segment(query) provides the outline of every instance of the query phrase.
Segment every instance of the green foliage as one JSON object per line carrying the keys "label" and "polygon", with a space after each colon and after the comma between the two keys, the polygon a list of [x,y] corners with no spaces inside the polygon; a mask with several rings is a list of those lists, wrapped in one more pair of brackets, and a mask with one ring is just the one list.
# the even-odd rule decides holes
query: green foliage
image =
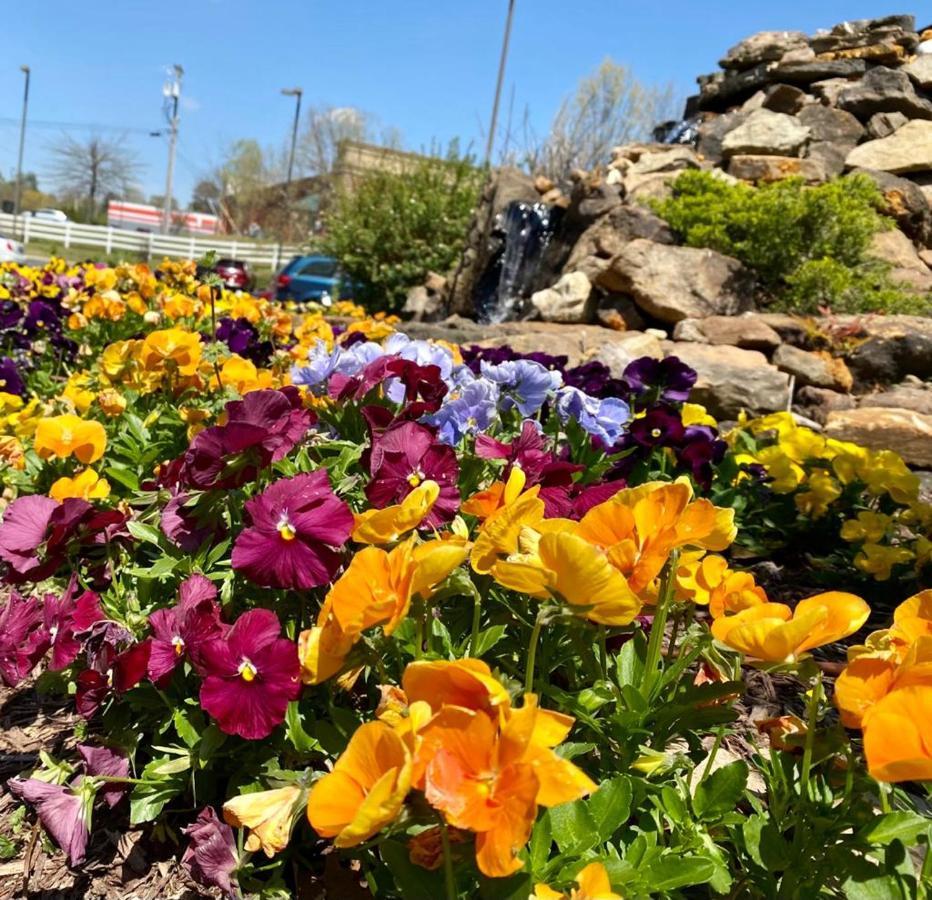
{"label": "green foliage", "polygon": [[402,173],[374,172],[338,197],[327,221],[327,233],[323,242],[323,250],[338,259],[347,275],[360,286],[354,298],[376,309],[395,311],[402,305],[408,288],[423,281],[428,271],[445,272],[457,262],[469,221],[479,196],[483,174],[469,159],[459,157],[454,147],[443,160],[424,159]]}
{"label": "green foliage", "polygon": [[891,282],[885,265],[866,256],[874,233],[894,228],[894,223],[878,211],[882,198],[877,186],[866,176],[848,176],[809,188],[802,179],[790,178],[755,188],[744,183],[729,184],[707,172],[687,171],[674,182],[673,196],[652,205],[688,246],[711,248],[740,260],[755,272],[763,289],[773,296],[776,306],[799,312],[814,312],[821,306],[830,306],[837,312],[920,312],[924,302]]}

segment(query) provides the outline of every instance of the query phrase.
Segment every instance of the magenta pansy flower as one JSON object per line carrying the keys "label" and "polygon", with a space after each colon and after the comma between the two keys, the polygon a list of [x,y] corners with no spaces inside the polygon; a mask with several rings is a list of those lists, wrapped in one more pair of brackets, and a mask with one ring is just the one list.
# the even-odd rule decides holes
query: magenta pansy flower
{"label": "magenta pansy flower", "polygon": [[57,785],[31,778],[9,780],[6,785],[14,795],[34,806],[41,823],[68,857],[69,864],[73,867],[79,865],[84,861],[89,835],[94,793],[78,781],[70,786]]}
{"label": "magenta pansy flower", "polygon": [[460,496],[457,484],[459,469],[454,448],[436,441],[434,432],[426,426],[410,421],[402,421],[391,425],[379,434],[373,434],[371,448],[368,453],[368,463],[372,478],[365,490],[366,496],[375,508],[382,508],[400,502],[424,480],[434,480],[440,487],[440,494],[425,522],[426,526],[435,527],[453,518],[460,505]]}
{"label": "magenta pansy flower", "polygon": [[[98,649],[94,650],[90,668],[80,673],[76,679],[75,705],[79,714],[89,720],[112,692],[124,693],[139,683],[146,674],[152,642],[148,639],[131,645],[120,653],[114,643],[106,642]],[[109,623],[97,623],[105,626]]]}
{"label": "magenta pansy flower", "polygon": [[85,591],[75,599],[74,594],[78,582],[73,578],[68,588],[60,598],[52,594],[46,595],[43,605],[44,625],[48,633],[51,646],[51,656],[49,668],[55,671],[61,670],[71,664],[77,657],[82,647],[75,634],[85,631],[98,621],[104,619],[99,596],[91,591]]}
{"label": "magenta pansy flower", "polygon": [[277,481],[244,505],[250,524],[237,536],[232,553],[232,567],[260,586],[287,589],[307,589],[330,582],[341,562],[339,550],[349,538],[354,522],[351,510],[332,490],[326,470],[320,470]]}
{"label": "magenta pansy flower", "polygon": [[49,647],[49,636],[43,624],[41,603],[35,598],[24,598],[14,591],[0,612],[0,678],[8,687],[14,687],[28,675]]}
{"label": "magenta pansy flower", "polygon": [[255,609],[240,616],[225,636],[214,638],[205,643],[201,651],[204,678],[200,692],[200,702],[203,709],[214,718],[222,731],[253,740],[266,737],[282,722],[289,702],[298,698],[301,692],[300,667],[296,644],[280,636],[281,627],[277,616],[269,610]]}
{"label": "magenta pansy flower", "polygon": [[220,634],[223,627],[220,621],[220,608],[216,601],[217,590],[213,583],[203,575],[195,574],[186,579],[180,586],[178,604],[173,607],[160,609],[150,615],[149,622],[152,629],[151,648],[148,664],[148,677],[161,686],[168,681],[178,664],[187,658],[196,669],[200,668],[200,649],[206,641]]}
{"label": "magenta pansy flower", "polygon": [[231,827],[220,819],[212,807],[205,807],[193,823],[181,831],[191,839],[180,862],[196,883],[207,887],[217,887],[229,896],[236,896],[233,877],[237,864],[234,836]]}
{"label": "magenta pansy flower", "polygon": [[[129,760],[125,754],[107,747],[96,747],[84,744],[78,744],[76,748],[83,762],[86,774],[90,776],[112,776],[118,778],[127,778],[130,774],[130,767]],[[105,782],[100,789],[100,794],[109,807],[114,807],[131,788],[132,784],[116,782]]]}

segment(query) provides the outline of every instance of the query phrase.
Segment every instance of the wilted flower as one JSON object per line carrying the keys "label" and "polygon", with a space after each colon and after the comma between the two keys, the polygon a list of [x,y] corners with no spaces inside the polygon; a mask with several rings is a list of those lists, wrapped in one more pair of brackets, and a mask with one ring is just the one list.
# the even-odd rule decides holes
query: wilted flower
{"label": "wilted flower", "polygon": [[217,887],[231,897],[236,895],[234,873],[238,863],[233,832],[229,825],[221,821],[212,807],[205,807],[193,823],[181,830],[191,840],[182,857],[181,864],[198,884],[208,887]]}
{"label": "wilted flower", "polygon": [[297,785],[290,785],[285,787],[261,792],[244,794],[227,801],[223,807],[224,820],[235,827],[245,827],[251,829],[244,846],[248,850],[254,852],[261,849],[269,859],[286,848],[297,811],[296,806],[303,793],[302,788]]}
{"label": "wilted flower", "polygon": [[280,636],[281,628],[277,616],[269,610],[255,609],[241,615],[225,635],[208,640],[200,646],[200,665],[205,677],[200,690],[200,704],[216,721],[222,731],[252,740],[267,737],[284,719],[288,703],[300,696],[299,663],[295,644]]}
{"label": "wilted flower", "polygon": [[43,626],[43,618],[41,605],[37,598],[23,598],[13,590],[0,613],[0,678],[9,687],[14,687],[29,674],[49,647],[49,635]]}
{"label": "wilted flower", "polygon": [[74,594],[77,589],[77,580],[73,579],[67,590],[60,598],[48,593],[43,600],[43,620],[51,647],[51,654],[49,668],[54,671],[60,670],[71,664],[77,658],[82,643],[75,637],[78,633],[88,630],[92,625],[104,618],[99,596],[95,592],[85,591],[75,599]]}
{"label": "wilted flower", "polygon": [[250,523],[237,537],[233,547],[232,566],[255,583],[265,587],[292,589],[307,589],[329,582],[342,561],[339,552],[353,530],[353,516],[348,506],[333,493],[326,470],[320,469],[275,482],[264,491],[247,502],[245,507]]}
{"label": "wilted flower", "polygon": [[[84,770],[87,775],[97,778],[112,776],[118,779],[127,779],[130,774],[129,758],[123,753],[107,747],[96,747],[80,743],[75,747],[84,764]],[[110,808],[117,805],[132,785],[122,781],[110,782],[105,781],[99,789],[100,794]]]}
{"label": "wilted flower", "polygon": [[33,778],[24,780],[12,779],[6,785],[14,795],[34,806],[42,825],[66,854],[71,867],[79,866],[84,860],[90,829],[94,791],[87,782],[79,782],[70,786],[52,784]]}

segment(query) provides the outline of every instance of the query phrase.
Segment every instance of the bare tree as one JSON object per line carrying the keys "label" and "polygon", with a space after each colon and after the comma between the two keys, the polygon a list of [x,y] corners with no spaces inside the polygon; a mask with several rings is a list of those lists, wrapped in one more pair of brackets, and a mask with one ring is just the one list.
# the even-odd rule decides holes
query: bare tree
{"label": "bare tree", "polygon": [[401,136],[398,129],[382,127],[374,117],[354,107],[327,107],[311,107],[307,112],[303,131],[299,137],[296,152],[298,171],[313,175],[323,175],[332,172],[336,160],[340,143],[346,140],[377,143],[387,147],[398,148],[401,144]]}
{"label": "bare tree", "polygon": [[594,73],[581,81],[574,95],[564,100],[554,118],[548,136],[541,142],[530,141],[526,156],[529,169],[557,178],[565,178],[573,168],[592,169],[609,161],[612,147],[624,143],[648,138],[653,127],[659,122],[673,117],[674,97],[672,86],[655,86],[642,84],[628,67],[606,58]]}
{"label": "bare tree", "polygon": [[140,166],[134,154],[126,148],[125,137],[109,140],[94,135],[82,143],[68,136],[63,136],[61,142],[51,148],[53,160],[50,173],[62,193],[69,196],[86,200],[89,218],[94,216],[99,200],[109,195],[121,195],[130,190],[140,170]]}

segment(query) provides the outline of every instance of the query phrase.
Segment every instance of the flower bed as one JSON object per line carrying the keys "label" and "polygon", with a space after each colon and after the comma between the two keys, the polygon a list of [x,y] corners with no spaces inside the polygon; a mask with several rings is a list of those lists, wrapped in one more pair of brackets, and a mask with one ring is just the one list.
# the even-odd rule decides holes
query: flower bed
{"label": "flower bed", "polygon": [[[559,358],[409,340],[391,320],[342,303],[339,323],[197,282],[193,265],[66,268],[56,260],[41,269],[0,266],[3,515],[0,549],[9,594],[0,613],[0,677],[11,688],[37,675],[41,692],[71,697],[80,719],[74,751],[43,758],[6,787],[29,805],[74,868],[82,866],[100,820],[175,840],[191,879],[229,895],[292,896],[308,883],[359,884],[375,896],[592,897],[665,895],[798,896],[915,893],[932,868],[903,849],[929,844],[922,782],[932,780],[932,592],[921,590],[929,573],[931,509],[919,500],[919,481],[896,455],[824,438],[782,414],[739,423],[726,433],[688,396],[696,374],[675,358],[635,360],[617,380],[599,363],[570,368]],[[791,689],[776,716],[755,715],[749,698],[762,673]]]}

